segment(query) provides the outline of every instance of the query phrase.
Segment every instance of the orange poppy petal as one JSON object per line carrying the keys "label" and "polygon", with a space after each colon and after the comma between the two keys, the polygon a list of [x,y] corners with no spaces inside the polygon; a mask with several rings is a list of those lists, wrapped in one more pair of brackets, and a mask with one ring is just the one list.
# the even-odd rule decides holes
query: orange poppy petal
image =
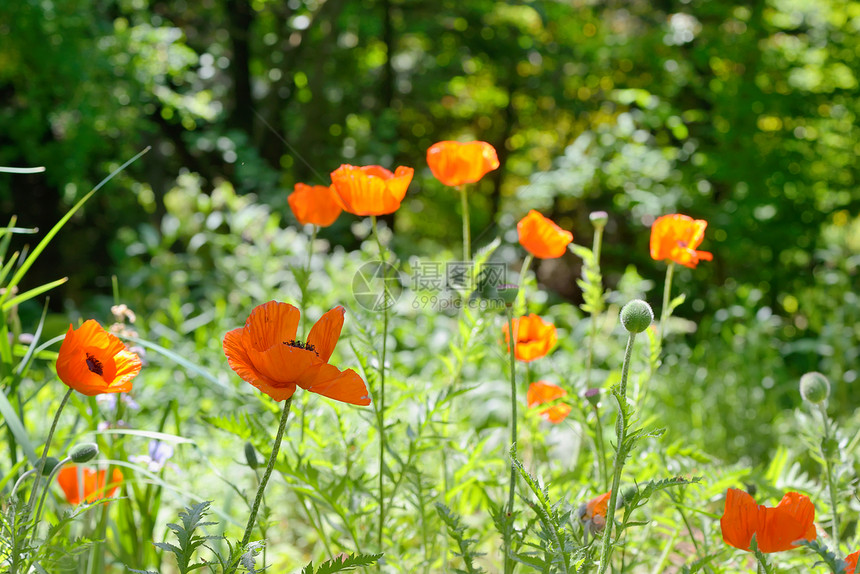
{"label": "orange poppy petal", "polygon": [[720,520],[722,535],[725,542],[733,547],[748,551],[753,534],[757,531],[759,524],[758,506],[750,494],[738,489],[730,488],[727,492],[724,513]]}
{"label": "orange poppy petal", "polygon": [[262,375],[264,379],[274,386],[279,387],[291,384],[298,384],[302,387],[301,380],[307,377],[309,372],[318,367],[322,362],[316,354],[312,351],[282,343],[274,345],[265,351],[260,352],[248,347],[246,342],[245,347],[248,356],[255,369]]}
{"label": "orange poppy petal", "polygon": [[694,269],[700,260],[713,260],[712,254],[705,251],[695,251],[702,242],[707,224],[706,220],[695,220],[687,215],[679,214],[670,214],[659,217],[651,227],[650,252],[652,258],[656,260],[663,260],[667,259]]}
{"label": "orange poppy petal", "polygon": [[345,309],[341,306],[337,306],[324,314],[311,329],[307,339],[307,343],[312,346],[322,361],[328,362],[332,354],[339,339],[344,321]]}
{"label": "orange poppy petal", "polygon": [[540,411],[541,418],[549,422],[555,424],[561,423],[568,416],[572,409],[571,405],[563,404],[559,404],[547,408]]}
{"label": "orange poppy petal", "polygon": [[443,141],[435,144],[427,150],[427,162],[433,175],[442,183],[449,186],[456,186],[479,181],[486,173],[499,167],[499,161],[495,149],[487,142],[476,141],[464,143],[452,141]]}
{"label": "orange poppy petal", "polygon": [[858,560],[858,557],[860,557],[860,550],[850,554],[845,558],[846,565],[846,569],[844,574],[855,574],[855,572]]}
{"label": "orange poppy petal", "polygon": [[87,320],[76,330],[70,325],[60,349],[56,364],[57,374],[65,384],[83,394],[89,396],[105,393],[126,392],[132,388],[132,379],[139,373],[141,365],[140,358],[134,353],[128,351],[120,339],[107,331],[95,320]]}
{"label": "orange poppy petal", "polygon": [[244,338],[247,344],[258,352],[263,352],[274,345],[292,341],[295,339],[300,318],[300,311],[292,305],[275,301],[270,301],[254,308],[246,322],[244,329],[245,333]]}
{"label": "orange poppy petal", "polygon": [[518,222],[517,229],[520,244],[530,253],[536,257],[546,259],[562,257],[573,239],[573,234],[561,228],[551,220],[535,210],[531,210],[525,217]]}
{"label": "orange poppy petal", "polygon": [[557,385],[543,381],[538,381],[531,383],[527,392],[527,403],[530,408],[549,402],[567,395],[566,391]]}
{"label": "orange poppy petal", "polygon": [[371,400],[365,383],[354,370],[348,369],[342,372],[334,366],[327,364],[322,364],[316,379],[306,390],[346,403],[365,406],[370,404]]}
{"label": "orange poppy petal", "polygon": [[760,550],[765,553],[775,552],[788,550],[797,547],[793,543],[801,539],[815,540],[816,534],[813,522],[815,513],[814,506],[807,496],[794,492],[788,492],[776,508],[761,507],[763,511],[759,518],[759,528],[757,539]]}
{"label": "orange poppy petal", "polygon": [[412,168],[401,166],[397,168],[393,174],[380,166],[366,166],[358,167],[345,164],[331,173],[336,202],[345,210],[356,215],[383,215],[396,211],[405,195],[414,173]]}
{"label": "orange poppy petal", "polygon": [[612,490],[609,491],[589,500],[587,504],[588,517],[590,518],[596,515],[606,517],[608,506]]}
{"label": "orange poppy petal", "polygon": [[226,334],[222,343],[225,354],[227,356],[229,365],[240,378],[263,390],[263,387],[272,388],[279,383],[269,379],[258,370],[254,365],[246,350],[243,337],[244,333],[244,329],[239,328],[231,331]]}
{"label": "orange poppy petal", "polygon": [[311,186],[301,183],[297,183],[294,188],[294,192],[288,196],[288,202],[295,217],[302,225],[311,224],[326,227],[332,224],[342,214],[342,209],[335,199],[335,193],[330,186]]}

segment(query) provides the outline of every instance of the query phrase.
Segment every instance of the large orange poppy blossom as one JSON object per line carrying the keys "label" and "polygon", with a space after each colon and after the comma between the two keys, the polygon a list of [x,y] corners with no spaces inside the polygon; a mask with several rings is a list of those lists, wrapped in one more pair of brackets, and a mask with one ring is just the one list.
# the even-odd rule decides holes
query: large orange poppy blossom
{"label": "large orange poppy blossom", "polygon": [[702,243],[707,225],[706,220],[695,220],[687,215],[679,214],[670,214],[658,218],[651,227],[650,246],[651,257],[655,260],[663,260],[667,259],[690,268],[695,268],[700,260],[712,261],[713,257],[712,253],[704,251],[697,251],[696,248]]}
{"label": "large orange poppy blossom", "polygon": [[[543,381],[539,381],[531,383],[527,392],[527,403],[530,409],[560,398],[566,396],[566,391],[557,385]],[[572,407],[566,404],[559,404],[542,409],[539,413],[544,419],[554,424],[560,423],[567,417],[570,412]]]}
{"label": "large orange poppy blossom", "polygon": [[110,485],[105,484],[106,470],[95,471],[88,468],[81,468],[80,473],[84,485],[80,485],[78,478],[79,466],[64,466],[57,474],[57,481],[64,493],[67,501],[73,505],[79,504],[83,500],[89,503],[106,498],[110,498],[114,496],[123,480],[123,475],[119,468],[112,468]]}
{"label": "large orange poppy blossom", "polygon": [[520,244],[530,253],[536,257],[543,259],[559,258],[564,254],[573,239],[573,235],[568,231],[564,230],[551,220],[535,210],[530,210],[528,214],[518,222],[517,229]]}
{"label": "large orange poppy blossom", "polygon": [[[557,335],[555,326],[551,323],[544,322],[538,315],[530,314],[513,320],[513,329],[516,334],[515,343],[515,358],[526,363],[545,356],[557,342]],[[503,330],[506,343],[510,341],[508,324],[504,323]]]}
{"label": "large orange poppy blossom", "polygon": [[254,308],[243,327],[230,331],[224,337],[223,348],[231,368],[243,379],[277,401],[283,401],[292,396],[297,387],[343,402],[359,405],[369,405],[371,401],[365,383],[353,369],[341,371],[328,363],[339,338],[344,320],[345,310],[341,305],[325,313],[311,329],[305,343],[295,339],[300,318],[300,311],[291,304],[271,301]]}
{"label": "large orange poppy blossom", "polygon": [[330,226],[343,211],[335,199],[335,193],[330,186],[310,186],[303,183],[297,183],[292,194],[288,195],[288,202],[295,217],[302,225],[311,224],[323,227]]}
{"label": "large orange poppy blossom", "polygon": [[752,535],[756,535],[757,546],[761,552],[766,553],[785,551],[796,547],[795,542],[802,539],[816,540],[816,532],[814,524],[815,509],[809,498],[796,492],[787,492],[776,507],[772,508],[757,504],[750,494],[738,489],[731,488],[727,491],[724,513],[720,521],[723,539],[728,544],[736,548],[749,551]]}
{"label": "large orange poppy blossom", "polygon": [[453,141],[441,141],[430,147],[427,152],[427,162],[433,175],[443,184],[449,186],[457,186],[478,181],[488,172],[497,169],[500,165],[495,148],[491,144],[481,141],[475,141],[464,143]]}
{"label": "large orange poppy blossom", "polygon": [[860,550],[850,554],[844,559],[846,563],[846,569],[844,574],[855,574],[856,566],[857,568],[858,557],[860,557]]}
{"label": "large orange poppy blossom", "polygon": [[140,372],[142,363],[138,355],[128,350],[120,339],[107,331],[96,320],[87,320],[76,330],[70,325],[60,349],[56,364],[57,374],[64,383],[73,389],[87,396],[92,396],[104,393],[129,392],[132,388],[132,379]]}
{"label": "large orange poppy blossom", "polygon": [[396,169],[394,173],[378,165],[362,166],[355,166],[344,164],[331,173],[335,200],[343,210],[356,215],[383,215],[395,212],[399,208],[414,174],[413,168],[401,166]]}

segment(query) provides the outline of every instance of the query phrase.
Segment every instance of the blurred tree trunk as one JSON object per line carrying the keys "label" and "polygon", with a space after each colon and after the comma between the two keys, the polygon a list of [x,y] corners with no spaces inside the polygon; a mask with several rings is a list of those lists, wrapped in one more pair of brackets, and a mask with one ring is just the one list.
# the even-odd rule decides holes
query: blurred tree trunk
{"label": "blurred tree trunk", "polygon": [[233,106],[228,121],[228,126],[245,131],[249,136],[253,136],[253,102],[251,89],[250,52],[249,40],[254,18],[254,13],[248,0],[226,0],[226,14],[229,22],[228,27],[232,45],[232,55],[230,65],[230,69],[233,88]]}

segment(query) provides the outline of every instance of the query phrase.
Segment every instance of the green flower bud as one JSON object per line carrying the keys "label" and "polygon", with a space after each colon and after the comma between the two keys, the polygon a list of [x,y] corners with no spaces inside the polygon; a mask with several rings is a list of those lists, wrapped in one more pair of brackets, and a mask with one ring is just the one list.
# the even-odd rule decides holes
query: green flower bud
{"label": "green flower bud", "polygon": [[78,463],[84,463],[93,459],[100,452],[96,443],[82,443],[75,446],[70,450],[69,455],[73,462]]}
{"label": "green flower bud", "polygon": [[55,457],[47,457],[44,464],[42,471],[42,476],[49,476],[54,469],[59,463],[59,460]]}
{"label": "green flower bud", "polygon": [[589,218],[593,226],[596,228],[602,229],[607,224],[608,220],[608,216],[607,212],[603,211],[597,211],[590,213]]}
{"label": "green flower bud", "polygon": [[818,404],[827,400],[830,393],[830,383],[826,376],[819,372],[810,372],[801,376],[800,381],[800,393],[803,399],[813,404]]}
{"label": "green flower bud", "polygon": [[244,446],[244,451],[246,459],[248,466],[252,469],[257,469],[259,466],[259,461],[257,457],[256,451],[252,444],[247,441]]}
{"label": "green flower bud", "polygon": [[620,313],[620,318],[624,327],[629,333],[636,334],[643,332],[650,326],[654,318],[653,312],[649,304],[642,300],[636,299],[627,303],[622,309]]}
{"label": "green flower bud", "polygon": [[505,305],[509,307],[513,305],[516,300],[518,293],[518,286],[513,284],[502,284],[497,287],[497,291],[500,298],[504,301]]}

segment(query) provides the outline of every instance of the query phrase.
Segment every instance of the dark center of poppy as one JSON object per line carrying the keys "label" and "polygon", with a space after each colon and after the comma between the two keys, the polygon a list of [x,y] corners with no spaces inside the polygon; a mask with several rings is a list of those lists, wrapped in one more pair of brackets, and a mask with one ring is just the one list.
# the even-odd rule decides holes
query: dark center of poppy
{"label": "dark center of poppy", "polygon": [[296,348],[310,351],[314,353],[318,356],[320,355],[315,349],[314,345],[309,343],[298,340],[291,340],[283,342],[283,344]]}
{"label": "dark center of poppy", "polygon": [[86,361],[88,369],[92,372],[100,376],[104,375],[103,374],[103,366],[101,362],[95,357],[88,353],[86,354],[87,358]]}
{"label": "dark center of poppy", "polygon": [[683,240],[678,240],[677,243],[681,248],[685,248],[688,246],[688,242]]}

